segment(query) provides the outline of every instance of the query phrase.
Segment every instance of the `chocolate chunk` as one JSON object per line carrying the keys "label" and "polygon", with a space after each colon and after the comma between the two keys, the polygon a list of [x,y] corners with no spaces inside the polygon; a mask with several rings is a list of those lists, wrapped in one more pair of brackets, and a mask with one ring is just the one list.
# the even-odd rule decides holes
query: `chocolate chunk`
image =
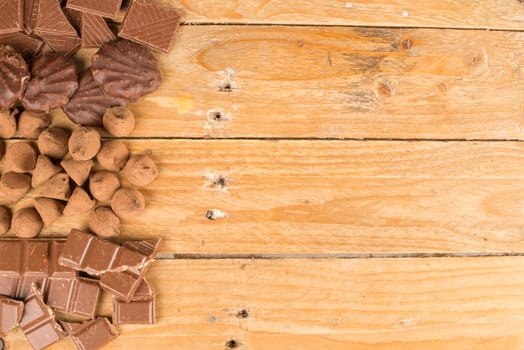
{"label": "chocolate chunk", "polygon": [[62,325],[71,337],[78,350],[96,350],[100,349],[105,345],[116,338],[119,334],[116,328],[105,318],[98,318],[80,323],[61,322]]}
{"label": "chocolate chunk", "polygon": [[22,54],[24,58],[29,59],[39,54],[45,44],[39,39],[21,32],[16,32],[18,33],[4,34],[0,35],[0,44],[5,44],[10,46],[18,52]]}
{"label": "chocolate chunk", "polygon": [[79,88],[67,105],[63,107],[63,109],[67,116],[74,122],[81,125],[92,126],[101,126],[104,114],[107,109],[114,106],[127,106],[127,100],[120,98],[115,98],[109,95],[105,94],[100,84],[94,80],[90,69],[85,72],[80,81]]}
{"label": "chocolate chunk", "polygon": [[115,19],[119,12],[122,0],[68,0],[66,7],[72,9],[103,17]]}
{"label": "chocolate chunk", "polygon": [[31,34],[35,28],[36,26],[37,21],[39,4],[39,0],[24,0],[25,7],[24,10],[24,22],[25,32],[29,34]]}
{"label": "chocolate chunk", "polygon": [[83,48],[100,48],[104,43],[116,40],[116,36],[109,27],[104,18],[86,12],[82,12],[70,9],[65,10],[66,15],[77,29],[79,31]]}
{"label": "chocolate chunk", "polygon": [[33,285],[31,293],[26,299],[23,315],[20,324],[21,329],[35,350],[45,349],[47,347],[57,342],[66,336],[65,331],[56,323],[54,313],[44,302],[41,294],[37,287]]}
{"label": "chocolate chunk", "polygon": [[135,293],[130,302],[126,302],[119,300],[115,297],[113,297],[113,314],[112,319],[114,324],[155,324],[155,297],[148,282],[144,279]]}
{"label": "chocolate chunk", "polygon": [[24,307],[24,303],[7,297],[0,296],[0,337],[5,337],[9,331],[17,327],[22,317]]}
{"label": "chocolate chunk", "polygon": [[29,71],[26,63],[23,57],[12,48],[8,46],[0,46],[0,108],[5,109],[11,108],[22,95],[24,89],[29,79]]}
{"label": "chocolate chunk", "polygon": [[5,34],[18,32],[23,29],[23,0],[2,0],[0,3],[0,34]]}
{"label": "chocolate chunk", "polygon": [[126,40],[121,40],[104,44],[92,58],[92,71],[93,77],[98,83],[102,85],[105,93],[114,97],[135,101],[141,97],[156,90],[160,84],[161,79],[160,74],[155,57],[144,47]]}
{"label": "chocolate chunk", "polygon": [[56,310],[64,313],[86,317],[94,319],[101,292],[100,288],[96,280],[81,278],[46,278],[42,284],[42,289],[46,304]]}
{"label": "chocolate chunk", "polygon": [[169,50],[179,24],[180,18],[174,10],[156,4],[150,1],[140,0],[133,0],[127,12],[118,35],[123,38],[139,43],[152,49],[167,53]]}
{"label": "chocolate chunk", "polygon": [[40,216],[45,226],[49,226],[62,216],[62,213],[64,208],[64,204],[58,200],[47,198],[42,197],[38,197],[34,199],[34,204],[35,208]]}
{"label": "chocolate chunk", "polygon": [[81,45],[81,41],[80,37],[76,36],[66,36],[61,34],[47,33],[42,33],[41,36],[42,38],[49,46],[54,52],[60,53],[66,56],[70,56],[80,49]]}
{"label": "chocolate chunk", "polygon": [[31,79],[28,84],[23,98],[22,103],[26,110],[38,112],[47,112],[51,109],[64,106],[75,92],[78,87],[77,75],[75,62],[71,59],[57,53],[52,53],[37,57],[34,62],[31,71]]}
{"label": "chocolate chunk", "polygon": [[59,0],[38,0],[38,8],[36,24],[34,29],[38,34],[42,36],[46,34],[57,34],[65,36],[75,37],[77,36],[77,32],[68,20],[61,8]]}

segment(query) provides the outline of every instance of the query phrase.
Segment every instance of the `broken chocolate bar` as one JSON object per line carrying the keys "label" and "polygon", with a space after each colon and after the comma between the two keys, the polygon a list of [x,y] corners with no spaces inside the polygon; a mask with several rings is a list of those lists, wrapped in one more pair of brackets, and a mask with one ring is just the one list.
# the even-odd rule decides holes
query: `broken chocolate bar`
{"label": "broken chocolate bar", "polygon": [[11,47],[2,45],[0,48],[0,67],[2,68],[0,74],[0,109],[7,109],[11,108],[21,96],[29,78],[29,71],[26,63],[23,57],[19,54]]}
{"label": "broken chocolate bar", "polygon": [[119,335],[117,329],[109,322],[107,318],[98,318],[80,323],[61,322],[63,327],[71,337],[78,350],[97,350],[114,339]]}
{"label": "broken chocolate bar", "polygon": [[97,306],[101,291],[97,281],[83,278],[74,279],[68,278],[47,278],[42,283],[42,292],[46,304],[56,310],[64,313],[92,318],[95,316]]}
{"label": "broken chocolate bar", "polygon": [[35,28],[37,20],[39,4],[39,0],[25,0],[24,3],[25,4],[24,11],[24,29],[27,34],[31,34]]}
{"label": "broken chocolate bar", "polygon": [[79,30],[81,38],[82,46],[84,48],[98,48],[107,42],[116,40],[116,37],[102,17],[88,13],[75,11],[76,10],[69,10],[68,13],[71,16],[72,20]]}
{"label": "broken chocolate bar", "polygon": [[23,0],[2,0],[0,3],[0,34],[6,34],[18,32],[23,29]]}
{"label": "broken chocolate bar", "polygon": [[17,327],[19,323],[22,316],[24,307],[24,303],[10,298],[0,296],[0,337],[5,337],[9,331]]}
{"label": "broken chocolate bar", "polygon": [[45,349],[47,347],[57,342],[66,336],[66,334],[62,328],[56,323],[54,314],[52,310],[45,305],[41,294],[37,287],[33,285],[30,293],[26,299],[22,318],[20,322],[20,326],[23,332],[35,350]]}
{"label": "broken chocolate bar", "polygon": [[124,301],[130,301],[143,279],[144,275],[157,252],[160,239],[144,241],[138,244],[134,244],[129,247],[121,246],[87,233],[74,229],[70,233],[58,262],[64,266],[94,275],[100,275],[100,286],[118,297]]}
{"label": "broken chocolate bar", "polygon": [[180,18],[174,10],[143,0],[133,0],[127,11],[118,35],[123,38],[139,43],[152,49],[167,53],[169,50],[179,24]]}
{"label": "broken chocolate bar", "polygon": [[112,319],[114,324],[155,324],[155,296],[148,282],[144,279],[135,293],[129,302],[125,302],[117,299],[119,298],[113,296],[113,315]]}
{"label": "broken chocolate bar", "polygon": [[42,49],[44,45],[43,41],[39,40],[39,39],[25,34],[21,32],[6,34],[0,35],[0,44],[5,44],[10,46],[18,52],[24,56],[24,58],[29,59],[38,54]]}
{"label": "broken chocolate bar", "polygon": [[36,23],[34,30],[40,35],[51,34],[66,36],[76,37],[77,33],[66,17],[61,8],[58,0],[38,0],[38,7]]}
{"label": "broken chocolate bar", "polygon": [[107,18],[115,19],[120,9],[121,4],[123,0],[68,0],[66,7],[72,9]]}
{"label": "broken chocolate bar", "polygon": [[68,56],[73,54],[80,49],[81,45],[81,41],[80,37],[76,36],[68,36],[60,34],[50,33],[42,33],[41,37],[48,45],[53,51]]}

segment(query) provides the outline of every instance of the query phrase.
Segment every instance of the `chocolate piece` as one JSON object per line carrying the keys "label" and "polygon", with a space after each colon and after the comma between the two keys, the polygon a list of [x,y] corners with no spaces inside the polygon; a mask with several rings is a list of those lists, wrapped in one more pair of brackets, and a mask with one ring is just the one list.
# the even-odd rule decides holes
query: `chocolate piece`
{"label": "chocolate piece", "polygon": [[84,214],[90,211],[96,205],[96,201],[92,199],[82,187],[76,187],[73,192],[67,204],[64,209],[63,214],[65,216],[72,216]]}
{"label": "chocolate piece", "polygon": [[52,177],[60,173],[62,170],[60,167],[52,163],[52,162],[48,157],[44,155],[40,155],[37,160],[36,164],[31,181],[31,187],[38,187],[48,181]]}
{"label": "chocolate piece", "polygon": [[66,17],[61,8],[59,0],[38,0],[38,8],[36,24],[34,29],[38,34],[42,36],[46,34],[58,34],[64,36],[77,37],[77,33]]}
{"label": "chocolate piece", "polygon": [[80,33],[83,48],[97,48],[103,45],[104,43],[116,40],[116,36],[111,30],[106,22],[102,17],[85,12],[82,12],[70,9],[66,9],[65,14]]}
{"label": "chocolate piece", "polygon": [[33,63],[31,70],[31,79],[28,84],[23,98],[22,103],[26,110],[38,112],[47,112],[51,109],[61,107],[68,103],[70,98],[78,88],[78,82],[75,62],[71,59],[57,53],[51,53],[37,57]]}
{"label": "chocolate piece", "polygon": [[113,314],[112,319],[114,324],[155,324],[155,297],[153,292],[150,287],[149,283],[144,279],[135,293],[130,302],[119,301],[117,298],[113,296]]}
{"label": "chocolate piece", "polygon": [[0,190],[4,195],[7,200],[11,203],[16,203],[21,199],[30,191],[31,187],[31,178],[29,175],[12,172],[8,172],[3,174],[0,180]]}
{"label": "chocolate piece", "polygon": [[80,37],[76,36],[66,36],[61,34],[47,33],[42,33],[41,36],[42,38],[49,46],[54,52],[69,56],[75,53],[80,49],[81,45],[81,41]]}
{"label": "chocolate piece", "polygon": [[58,265],[57,261],[65,243],[64,240],[56,239],[41,239],[23,240],[5,239],[0,241],[0,295],[4,295],[12,298],[23,299],[29,294],[33,283],[40,285],[45,278],[50,277],[75,278],[77,274],[74,270]]}
{"label": "chocolate piece", "polygon": [[15,111],[5,110],[0,110],[0,138],[9,139],[13,137],[17,129],[17,125],[15,115],[16,115]]}
{"label": "chocolate piece", "polygon": [[9,46],[1,45],[0,50],[0,108],[5,109],[11,108],[22,95],[24,89],[29,79],[29,71],[24,58]]}
{"label": "chocolate piece", "polygon": [[106,131],[110,133],[113,136],[121,137],[125,136],[129,136],[133,131],[135,126],[135,118],[133,113],[126,107],[114,107],[107,110],[104,115],[103,120],[103,125]]}
{"label": "chocolate piece", "polygon": [[42,49],[44,45],[43,41],[42,41],[37,38],[25,34],[21,32],[5,34],[0,35],[0,43],[8,45],[24,56],[24,58],[29,59],[37,55]]}
{"label": "chocolate piece", "polygon": [[103,143],[101,148],[96,158],[99,164],[103,169],[111,171],[119,171],[123,169],[129,158],[129,151],[126,145],[122,142],[115,140],[108,140]]}
{"label": "chocolate piece", "polygon": [[150,1],[140,0],[133,0],[127,12],[118,35],[123,38],[139,43],[152,49],[167,53],[171,46],[172,40],[179,25],[180,18],[174,10],[156,4]]}
{"label": "chocolate piece", "polygon": [[27,111],[23,111],[20,115],[18,121],[18,134],[23,138],[29,139],[33,139],[38,138],[41,132],[49,126],[51,122],[51,118],[43,113],[36,113]]}
{"label": "chocolate piece", "polygon": [[105,345],[116,338],[119,334],[116,328],[105,318],[95,318],[97,319],[87,321],[82,323],[77,323],[61,322],[62,325],[71,337],[78,350],[96,350],[100,349]]}
{"label": "chocolate piece", "polygon": [[66,6],[67,8],[89,13],[95,15],[108,18],[115,19],[120,9],[121,4],[123,0],[68,0]]}
{"label": "chocolate piece", "polygon": [[94,80],[89,68],[84,74],[80,81],[79,88],[70,101],[63,109],[69,118],[74,122],[81,125],[92,126],[101,126],[104,113],[109,108],[115,106],[123,106],[127,105],[127,101],[125,99],[115,98],[105,94],[100,84]]}
{"label": "chocolate piece", "polygon": [[7,150],[5,156],[5,162],[8,169],[18,173],[24,173],[32,171],[35,167],[37,159],[37,155],[35,150],[31,144],[27,142],[17,142],[10,145]]}
{"label": "chocolate piece", "polygon": [[145,209],[145,199],[142,193],[136,189],[132,188],[121,188],[115,192],[111,201],[111,208],[120,218],[125,219],[133,219],[142,214]]}
{"label": "chocolate piece", "polygon": [[156,165],[152,158],[145,154],[143,155],[135,155],[130,158],[126,164],[123,170],[124,175],[129,182],[134,185],[139,186],[146,186],[152,183],[158,176],[158,170]]}
{"label": "chocolate piece", "polygon": [[66,159],[60,163],[62,167],[74,182],[79,186],[83,186],[89,176],[91,169],[93,166],[93,161],[91,160],[80,161],[72,159]]}
{"label": "chocolate piece", "polygon": [[42,285],[42,289],[46,304],[57,311],[69,314],[93,318],[95,315],[101,291],[97,281],[83,278],[74,279],[68,278],[48,278],[43,281]]}
{"label": "chocolate piece", "polygon": [[101,136],[99,132],[94,128],[84,126],[74,129],[69,139],[68,145],[69,151],[73,159],[81,161],[85,160],[89,160],[95,157],[100,149],[101,145]]}
{"label": "chocolate piece", "polygon": [[43,222],[38,213],[34,208],[24,208],[15,212],[13,216],[11,225],[12,227],[12,231],[20,238],[33,238],[39,235],[41,231],[43,226]]}
{"label": "chocolate piece", "polygon": [[54,313],[44,302],[41,294],[37,287],[33,285],[31,293],[26,299],[23,315],[20,324],[21,329],[35,350],[45,349],[47,347],[57,342],[66,336],[65,331],[56,323]]}
{"label": "chocolate piece", "polygon": [[0,296],[0,337],[5,337],[9,331],[17,327],[22,317],[24,307],[24,303],[7,297]]}
{"label": "chocolate piece", "polygon": [[151,241],[142,244],[132,245],[128,247],[121,246],[105,240],[100,239],[95,236],[73,229],[69,235],[59,260],[59,264],[94,275],[101,275],[100,284],[103,289],[107,290],[117,296],[122,300],[129,301],[139,286],[149,265],[153,260],[159,245],[159,240]]}
{"label": "chocolate piece", "polygon": [[55,199],[60,200],[68,200],[71,194],[71,191],[69,183],[69,175],[61,173],[54,176],[44,183],[38,192],[38,195],[42,197]]}
{"label": "chocolate piece", "polygon": [[111,172],[107,171],[99,171],[92,174],[89,179],[89,189],[91,193],[94,198],[100,201],[106,201],[110,200],[115,192],[120,186],[120,182],[118,177],[116,173]]}
{"label": "chocolate piece", "polygon": [[35,208],[42,219],[45,226],[49,226],[63,215],[62,214],[64,208],[64,204],[57,200],[48,198],[38,197],[34,199],[34,204]]}
{"label": "chocolate piece", "polygon": [[120,220],[116,214],[108,207],[99,207],[90,212],[88,219],[88,225],[92,232],[100,237],[107,238],[117,236],[120,234]]}
{"label": "chocolate piece", "polygon": [[0,34],[5,34],[18,32],[23,29],[23,0],[2,0],[0,3]]}
{"label": "chocolate piece", "polygon": [[39,4],[39,0],[24,0],[25,7],[24,10],[24,22],[25,32],[29,34],[31,34],[35,28],[36,26],[38,15]]}
{"label": "chocolate piece", "polygon": [[161,79],[156,60],[154,56],[144,47],[126,40],[120,40],[104,44],[96,54],[92,58],[92,71],[93,77],[98,83],[102,85],[105,93],[114,97],[135,101],[141,97],[156,90],[160,84]]}
{"label": "chocolate piece", "polygon": [[68,145],[69,135],[67,130],[60,128],[56,127],[52,127],[41,132],[38,138],[38,147],[41,154],[57,159],[61,159],[67,154],[68,150]]}

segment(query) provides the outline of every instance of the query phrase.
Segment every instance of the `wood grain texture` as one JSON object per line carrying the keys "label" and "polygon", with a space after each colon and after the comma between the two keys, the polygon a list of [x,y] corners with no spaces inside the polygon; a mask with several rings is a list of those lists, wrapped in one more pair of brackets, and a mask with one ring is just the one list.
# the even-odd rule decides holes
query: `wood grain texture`
{"label": "wood grain texture", "polygon": [[[275,254],[450,252],[524,252],[524,144],[519,142],[398,142],[376,141],[326,141],[140,140],[126,141],[133,153],[150,152],[159,165],[160,175],[157,181],[143,189],[147,202],[147,211],[134,221],[124,221],[122,229],[124,237],[136,238],[158,236],[164,238],[163,252],[185,254]],[[44,232],[49,235],[66,234],[74,227],[86,229],[85,216],[61,219]],[[216,220],[209,220],[205,215],[211,209]],[[28,205],[27,201],[20,203],[19,207]]]}
{"label": "wood grain texture", "polygon": [[[134,137],[291,138],[385,138],[420,139],[524,139],[524,105],[519,102],[524,93],[524,84],[521,78],[524,56],[519,54],[524,40],[524,33],[417,29],[340,28],[261,26],[186,26],[181,29],[171,54],[158,56],[164,79],[160,89],[132,106],[138,120]],[[65,115],[58,113],[57,120],[64,121]],[[84,53],[85,60],[93,50]]]}
{"label": "wood grain texture", "polygon": [[224,0],[220,1],[208,0],[156,0],[156,2],[177,9],[182,16],[183,21],[190,24],[208,23],[273,24],[341,25],[363,26],[424,27],[475,28],[524,29],[524,5],[517,0],[481,0],[473,1],[431,0],[422,1],[412,0]]}
{"label": "wood grain texture", "polygon": [[[157,262],[149,273],[149,279],[157,293],[157,326],[122,326],[122,336],[103,349],[188,349],[223,350],[227,341],[234,340],[241,344],[238,349],[363,349],[450,349],[455,350],[476,349],[481,350],[494,349],[517,350],[524,346],[523,326],[524,300],[524,257],[501,257],[493,258],[357,259],[321,260],[178,260]],[[28,345],[19,331],[7,337],[8,350],[29,350]],[[74,348],[66,341],[49,350],[65,350]],[[238,318],[237,313],[243,309],[248,311],[248,318]],[[107,301],[101,311],[106,315],[110,310]]]}

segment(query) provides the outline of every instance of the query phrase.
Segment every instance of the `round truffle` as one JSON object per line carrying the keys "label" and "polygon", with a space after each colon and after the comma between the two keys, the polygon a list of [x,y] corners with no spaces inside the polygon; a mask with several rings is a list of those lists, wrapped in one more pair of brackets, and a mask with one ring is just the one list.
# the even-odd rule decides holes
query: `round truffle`
{"label": "round truffle", "polygon": [[27,111],[23,111],[20,115],[18,121],[18,133],[22,138],[31,139],[36,139],[40,134],[44,130],[50,125],[51,121],[50,117],[43,113],[38,113]]}
{"label": "round truffle", "polygon": [[103,125],[105,130],[110,134],[117,137],[122,137],[130,135],[134,129],[135,125],[135,118],[133,113],[126,107],[114,107],[107,109],[103,117]]}
{"label": "round truffle", "polygon": [[14,213],[11,224],[13,232],[15,233],[17,237],[24,238],[33,238],[39,235],[41,231],[43,226],[43,222],[38,213],[35,209],[31,207],[18,210]]}
{"label": "round truffle", "polygon": [[145,199],[142,193],[136,189],[130,188],[122,188],[117,190],[113,196],[111,203],[111,207],[114,212],[118,216],[123,219],[133,219],[142,214],[145,209]]}
{"label": "round truffle", "polygon": [[89,189],[92,196],[96,199],[100,201],[105,201],[110,200],[115,192],[120,186],[120,182],[118,177],[115,173],[107,171],[99,171],[92,174],[89,179]]}
{"label": "round truffle", "polygon": [[0,76],[0,109],[6,109],[10,108],[15,104],[17,100],[21,98],[25,87],[29,79],[29,70],[27,64],[22,56],[15,51],[12,47],[3,45],[0,48],[0,65],[2,69]]}
{"label": "round truffle", "polygon": [[129,157],[129,151],[126,145],[119,141],[113,140],[109,140],[104,142],[96,158],[101,167],[107,170],[112,171],[119,171],[123,169],[127,162]]}
{"label": "round truffle", "polygon": [[15,115],[15,113],[8,110],[3,110],[5,111],[0,111],[0,138],[8,139],[13,137],[15,134],[17,129],[17,125]]}
{"label": "round truffle", "polygon": [[48,156],[55,159],[61,159],[67,154],[68,150],[68,144],[69,136],[67,130],[60,128],[56,127],[52,127],[45,130],[40,133],[37,144],[41,154]]}
{"label": "round truffle", "polygon": [[110,208],[106,207],[99,207],[90,212],[88,219],[88,225],[91,231],[98,235],[98,236],[106,238],[118,236],[120,233],[120,219]]}
{"label": "round truffle", "polygon": [[4,195],[9,202],[14,203],[18,202],[22,198],[30,191],[31,187],[31,178],[29,175],[12,172],[8,172],[3,174],[0,180],[0,190]]}
{"label": "round truffle", "polygon": [[155,163],[149,156],[145,155],[135,155],[130,157],[124,168],[123,173],[127,180],[134,185],[139,186],[146,186],[153,182],[158,176],[158,171],[157,167]]}
{"label": "round truffle", "polygon": [[5,159],[7,169],[19,173],[24,173],[32,171],[35,167],[37,159],[37,153],[31,144],[27,142],[17,142],[9,146],[6,152]]}
{"label": "round truffle", "polygon": [[10,209],[4,206],[0,206],[0,235],[3,235],[7,233],[10,227],[11,219],[11,213]]}
{"label": "round truffle", "polygon": [[96,129],[87,127],[80,127],[74,130],[69,140],[69,150],[73,159],[78,160],[88,160],[94,158],[100,149],[101,145],[101,138],[100,134]]}

